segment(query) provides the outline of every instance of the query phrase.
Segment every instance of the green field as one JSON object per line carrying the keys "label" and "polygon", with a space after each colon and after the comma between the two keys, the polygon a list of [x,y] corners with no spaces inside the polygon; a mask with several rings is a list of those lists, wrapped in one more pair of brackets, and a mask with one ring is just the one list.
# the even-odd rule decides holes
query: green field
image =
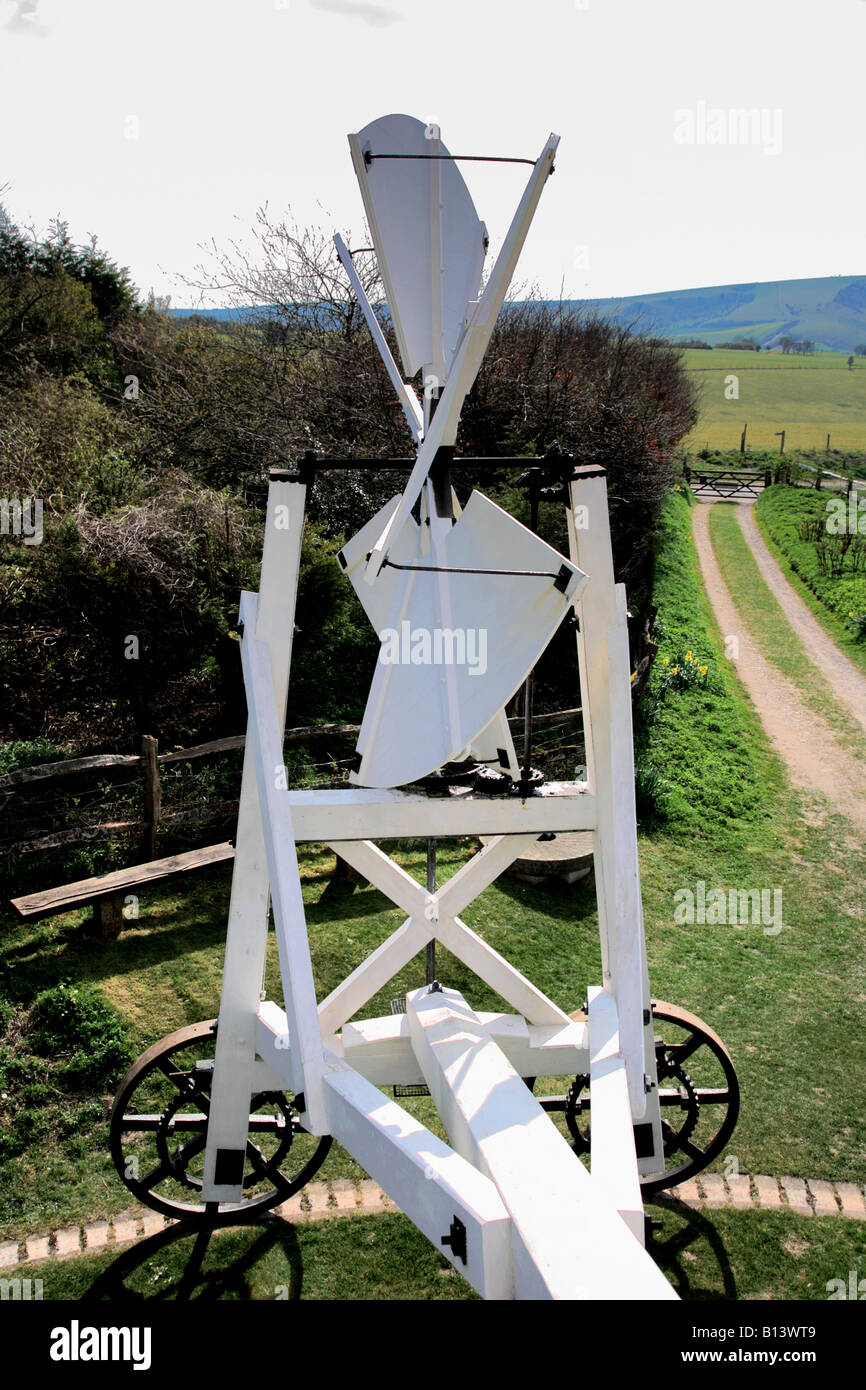
{"label": "green field", "polygon": [[[686,349],[684,353],[686,368],[700,387],[700,420],[686,442],[688,448],[738,448],[744,422],[748,422],[747,444],[754,449],[778,449],[777,431],[786,430],[786,452],[797,449],[824,449],[829,432],[832,448],[848,450],[866,449],[866,358],[855,358],[854,369],[849,371],[847,354],[823,352],[807,357],[762,351]],[[738,378],[738,399],[726,399],[726,378],[733,374]]]}

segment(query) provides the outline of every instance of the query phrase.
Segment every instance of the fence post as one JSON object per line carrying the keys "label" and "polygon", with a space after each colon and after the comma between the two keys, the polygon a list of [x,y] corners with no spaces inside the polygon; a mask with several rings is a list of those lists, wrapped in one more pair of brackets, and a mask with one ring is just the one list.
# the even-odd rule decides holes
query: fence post
{"label": "fence post", "polygon": [[157,739],[152,736],[144,735],[142,739],[142,748],[141,757],[144,785],[144,800],[143,819],[144,823],[143,852],[144,858],[151,861],[156,858],[156,846],[158,827],[161,814],[161,786],[157,753],[158,749]]}

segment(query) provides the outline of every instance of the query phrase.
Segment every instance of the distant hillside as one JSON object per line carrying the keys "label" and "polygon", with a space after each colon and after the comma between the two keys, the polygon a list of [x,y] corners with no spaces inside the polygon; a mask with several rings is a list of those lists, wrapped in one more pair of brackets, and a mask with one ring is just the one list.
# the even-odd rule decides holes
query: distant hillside
{"label": "distant hillside", "polygon": [[[753,338],[764,346],[775,346],[782,335],[812,339],[819,348],[851,353],[858,344],[866,343],[866,276],[839,276],[689,289],[620,298],[571,301],[575,305],[599,311],[602,315],[673,340],[699,338],[713,345],[742,338]],[[244,309],[170,309],[172,315],[187,317],[197,314],[218,321],[244,317]]]}
{"label": "distant hillside", "polygon": [[818,347],[848,352],[866,341],[866,276],[840,276],[698,288],[614,299],[571,301],[620,321],[671,339],[699,338],[713,344],[750,337],[765,346],[774,346],[782,335],[813,339]]}

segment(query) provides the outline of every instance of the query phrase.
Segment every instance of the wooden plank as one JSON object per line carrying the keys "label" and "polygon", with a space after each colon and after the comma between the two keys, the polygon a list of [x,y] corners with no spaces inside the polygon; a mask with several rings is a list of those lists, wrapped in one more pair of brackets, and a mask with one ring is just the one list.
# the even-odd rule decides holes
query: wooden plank
{"label": "wooden plank", "polygon": [[49,849],[86,842],[95,838],[102,834],[119,834],[142,829],[142,821],[120,821],[57,832],[55,834],[16,844],[8,848],[7,854],[21,854],[38,853]]}
{"label": "wooden plank", "polygon": [[162,764],[167,764],[242,749],[245,744],[245,735],[238,735],[215,740],[186,749],[174,750],[159,755],[158,761]]}
{"label": "wooden plank", "polygon": [[332,842],[331,847],[336,849],[398,905],[411,914],[409,920],[396,932],[318,1007],[323,1031],[331,1033],[350,1017],[434,935],[514,1007],[536,1024],[567,1025],[568,1017],[516,969],[457,918],[451,905],[464,906],[497,877],[502,868],[535,837],[531,836],[501,836],[484,846],[438,893],[430,894],[375,846],[368,842]]}
{"label": "wooden plank", "polygon": [[338,840],[371,840],[499,835],[591,830],[595,828],[596,802],[583,783],[548,783],[543,794],[520,799],[465,795],[431,798],[421,794],[365,788],[288,791],[295,839],[328,843]]}
{"label": "wooden plank", "polygon": [[436,938],[533,1025],[563,1026],[569,1022],[568,1016],[551,1000],[509,962],[458,918],[444,917],[436,925]]}
{"label": "wooden plank", "polygon": [[[269,916],[269,869],[266,854],[253,739],[246,737],[236,838],[236,851],[230,899],[207,1143],[205,1152],[203,1196],[207,1200],[240,1201],[241,1185],[215,1183],[218,1149],[237,1150],[245,1148],[248,1126],[248,1101],[254,1073],[255,1045],[253,1021],[257,1015],[267,947]],[[267,644],[270,690],[277,721],[277,740],[282,740],[294,628],[295,602],[303,532],[306,490],[305,485],[272,481],[269,485],[260,581],[261,593],[254,633]]]}
{"label": "wooden plank", "polygon": [[[476,1012],[484,1032],[498,1045],[520,1077],[571,1076],[589,1072],[588,1028],[586,1022],[573,1022],[563,1027],[535,1027],[517,1015]],[[377,1086],[424,1083],[424,1076],[412,1047],[407,1014],[397,1014],[345,1023],[338,1042],[328,1044],[362,1075]]]}
{"label": "wooden plank", "polygon": [[424,948],[432,936],[432,927],[422,918],[410,917],[334,989],[318,1006],[319,1021],[323,1035],[334,1033],[397,973]]}
{"label": "wooden plank", "polygon": [[140,757],[136,755],[101,754],[75,759],[71,759],[19,769],[0,777],[0,789],[77,773],[101,770],[118,767],[140,767]]}
{"label": "wooden plank", "polygon": [[[323,1051],[293,828],[282,754],[282,730],[275,697],[268,640],[257,635],[258,596],[244,591],[241,600],[241,620],[245,626],[241,650],[250,718],[249,733],[255,764],[256,783],[283,989],[292,1047],[294,1090],[305,1095],[304,1125],[313,1134],[328,1133],[322,1084]],[[250,1030],[248,1026],[243,1035],[248,1042]]]}
{"label": "wooden plank", "polygon": [[[159,763],[170,763],[195,759],[227,752],[241,750],[245,747],[246,735],[242,734],[216,740],[186,749],[173,750],[168,753],[159,755]],[[360,725],[343,723],[328,723],[296,727],[285,731],[283,740],[284,744],[300,742],[311,742],[332,737],[356,737],[360,730]]]}
{"label": "wooden plank", "polygon": [[512,1219],[515,1292],[516,1298],[572,1300],[675,1299],[677,1294],[630,1231],[496,1044],[488,1037],[465,1000],[455,989],[432,992],[425,988],[407,994],[407,1011],[412,1041],[426,1080],[454,1149],[493,1180]]}
{"label": "wooden plank", "polygon": [[614,998],[599,987],[590,987],[588,994],[590,1061],[589,1066],[592,1137],[591,1156],[591,1171],[634,1236],[642,1245],[645,1241],[645,1223],[629,1098],[625,1061],[620,1048],[617,1009]]}
{"label": "wooden plank", "polygon": [[[604,987],[616,999],[621,1043],[627,1070],[632,1119],[652,1124],[654,1153],[661,1154],[661,1129],[657,1085],[647,1094],[645,1077],[655,1084],[656,1066],[640,885],[636,824],[627,611],[624,586],[615,584],[609,528],[605,523],[579,528],[574,521],[582,504],[590,518],[608,518],[606,481],[603,475],[579,476],[576,481],[569,484],[569,554],[574,562],[593,576],[576,605],[580,621],[578,636],[582,702],[589,715],[584,724],[590,731],[587,748],[591,788],[597,798],[597,828],[594,838],[594,860]],[[641,1172],[660,1166],[658,1158],[641,1159]]]}
{"label": "wooden plank", "polygon": [[481,849],[446,882],[436,896],[438,911],[435,915],[456,916],[497,879],[502,872],[531,845],[535,843],[537,837],[531,832],[525,836],[513,835],[494,837],[482,845]]}
{"label": "wooden plank", "polygon": [[234,847],[227,842],[168,857],[11,900],[11,905],[21,919],[32,920],[63,911],[68,911],[98,900],[111,897],[128,888],[143,887],[182,874],[230,860],[234,857]]}
{"label": "wooden plank", "polygon": [[[513,1299],[511,1220],[493,1183],[396,1103],[331,1054],[326,1054],[325,1091],[331,1132],[432,1243],[485,1299]],[[449,1234],[455,1216],[462,1222],[466,1232],[466,1261],[465,1265],[441,1239]]]}

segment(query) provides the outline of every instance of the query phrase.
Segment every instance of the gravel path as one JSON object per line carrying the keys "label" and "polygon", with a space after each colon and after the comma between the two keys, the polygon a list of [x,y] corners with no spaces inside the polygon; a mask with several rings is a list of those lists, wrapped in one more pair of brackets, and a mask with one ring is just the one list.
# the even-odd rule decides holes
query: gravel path
{"label": "gravel path", "polygon": [[[817,791],[862,830],[866,831],[866,770],[839,745],[831,727],[805,704],[796,687],[762,656],[742,620],[725,583],[710,542],[709,521],[710,504],[698,503],[692,509],[692,528],[704,585],[724,638],[736,637],[739,646],[735,664],[738,676],[748,692],[768,734],[787,767],[793,784],[811,792]],[[823,660],[806,637],[807,652],[816,652],[816,665]],[[836,689],[838,684],[828,667],[824,675]],[[791,590],[780,571],[781,583]],[[823,640],[833,643],[821,632]]]}

